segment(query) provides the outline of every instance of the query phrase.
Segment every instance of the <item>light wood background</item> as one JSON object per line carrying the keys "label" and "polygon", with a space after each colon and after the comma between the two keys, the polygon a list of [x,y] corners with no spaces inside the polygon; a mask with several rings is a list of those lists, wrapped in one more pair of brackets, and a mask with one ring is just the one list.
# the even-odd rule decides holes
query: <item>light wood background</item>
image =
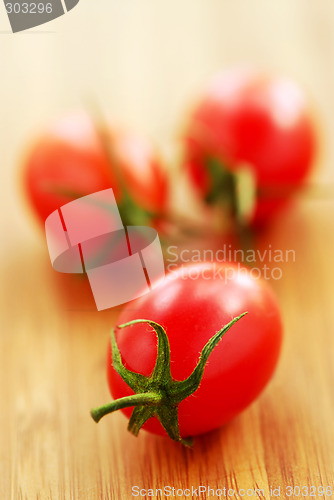
{"label": "light wood background", "polygon": [[250,60],[269,69],[286,73],[300,81],[312,96],[323,130],[324,150],[314,182],[330,185],[334,180],[333,160],[334,156],[334,3],[330,0],[282,0],[273,3],[266,0],[190,0],[148,1],[82,0],[71,13],[34,32],[11,35],[4,9],[0,7],[0,228],[1,232],[0,261],[0,499],[131,499],[131,486],[146,488],[209,486],[216,488],[264,488],[266,499],[270,498],[270,487],[279,488],[284,499],[287,486],[334,486],[334,316],[333,299],[334,203],[329,199],[302,198],[290,212],[284,213],[258,241],[259,247],[295,249],[297,261],[283,265],[283,279],[272,283],[280,299],[285,327],[285,340],[281,361],[275,377],[258,401],[226,427],[196,440],[194,450],[186,450],[176,444],[143,432],[137,440],[126,431],[126,419],[120,414],[107,418],[96,426],[89,416],[90,408],[109,399],[105,374],[105,352],[109,331],[119,311],[96,312],[86,283],[52,272],[44,240],[23,199],[20,183],[19,166],[24,146],[49,118],[94,97],[113,118],[152,136],[163,147],[166,154],[172,156],[184,110],[189,107],[189,99],[216,70],[231,63]]}

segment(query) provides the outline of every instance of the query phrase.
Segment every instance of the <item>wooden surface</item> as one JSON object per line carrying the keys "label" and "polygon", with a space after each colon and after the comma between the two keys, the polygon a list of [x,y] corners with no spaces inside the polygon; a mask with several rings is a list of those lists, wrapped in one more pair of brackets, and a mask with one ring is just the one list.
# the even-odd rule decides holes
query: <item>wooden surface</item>
{"label": "wooden surface", "polygon": [[332,305],[334,270],[328,265],[334,246],[332,214],[334,207],[325,204],[310,203],[286,216],[262,241],[265,246],[269,240],[275,248],[295,248],[297,262],[283,267],[283,279],[274,283],[282,308],[285,327],[285,341],[281,360],[276,376],[259,400],[226,427],[197,439],[193,450],[185,450],[178,444],[142,432],[137,440],[126,431],[126,420],[120,413],[105,419],[97,426],[88,415],[91,407],[109,400],[105,377],[105,355],[107,340],[115,315],[113,311],[96,312],[84,283],[53,273],[44,248],[25,248],[8,260],[2,272],[0,368],[1,372],[0,459],[0,498],[73,498],[77,499],[118,498],[131,498],[131,487],[158,488],[167,485],[184,488],[201,484],[213,487],[246,488],[263,488],[268,499],[268,488],[289,485],[333,485],[334,448],[333,335],[334,311]]}
{"label": "wooden surface", "polygon": [[[259,1],[187,1],[122,3],[100,0],[106,15],[91,12],[93,2],[82,2],[72,14],[50,25],[50,33],[17,35],[0,34],[2,75],[0,83],[1,212],[0,283],[0,500],[79,499],[130,499],[132,485],[147,489],[168,486],[182,489],[204,485],[214,488],[264,489],[266,499],[270,498],[270,488],[281,488],[281,497],[285,498],[285,486],[334,486],[334,313],[333,302],[334,202],[303,198],[289,213],[284,213],[258,242],[260,249],[270,244],[275,248],[296,250],[296,261],[282,265],[283,278],[272,282],[281,304],[285,328],[285,337],[281,360],[275,377],[261,397],[248,409],[226,427],[197,439],[193,450],[186,450],[177,444],[143,432],[137,440],[126,431],[126,419],[118,413],[96,425],[89,416],[90,408],[109,399],[105,376],[105,353],[108,336],[118,311],[97,312],[84,282],[52,272],[42,233],[38,231],[22,199],[17,171],[23,142],[48,118],[67,107],[77,106],[87,95],[95,94],[111,114],[151,134],[169,150],[168,142],[177,119],[189,97],[220,66],[242,59],[249,59],[265,66],[291,74],[304,83],[313,96],[325,133],[326,148],[317,182],[333,182],[333,109],[334,5],[330,1],[315,2],[283,0],[278,3]],[[0,28],[7,31],[6,21],[1,13]],[[332,498],[328,494],[316,498]]]}

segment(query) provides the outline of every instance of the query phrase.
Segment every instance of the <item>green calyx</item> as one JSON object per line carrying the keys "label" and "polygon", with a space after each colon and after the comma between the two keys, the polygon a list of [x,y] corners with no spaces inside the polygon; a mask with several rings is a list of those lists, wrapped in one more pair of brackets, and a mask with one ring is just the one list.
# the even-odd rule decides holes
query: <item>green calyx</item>
{"label": "green calyx", "polygon": [[251,220],[254,213],[257,195],[257,191],[256,182],[253,171],[250,166],[246,164],[238,165],[238,169],[231,170],[223,164],[221,160],[214,157],[207,157],[206,164],[210,177],[210,189],[205,200],[207,204],[212,205],[218,204],[229,208],[238,225],[243,226],[247,226]]}
{"label": "green calyx", "polygon": [[118,328],[125,328],[140,323],[147,323],[153,328],[157,335],[158,341],[156,364],[152,373],[149,377],[131,371],[124,367],[113,329],[111,334],[113,367],[135,394],[130,396],[118,399],[91,411],[92,418],[97,422],[105,415],[126,407],[134,407],[127,429],[136,436],[141,428],[149,418],[154,416],[158,418],[170,438],[190,447],[193,439],[184,439],[180,437],[178,417],[178,405],[197,390],[200,385],[208,358],[221,339],[234,324],[248,313],[245,312],[231,321],[220,330],[207,342],[202,351],[197,365],[189,377],[182,381],[177,381],[172,378],[170,366],[170,347],[167,335],[162,326],[150,320],[137,320],[118,326]]}

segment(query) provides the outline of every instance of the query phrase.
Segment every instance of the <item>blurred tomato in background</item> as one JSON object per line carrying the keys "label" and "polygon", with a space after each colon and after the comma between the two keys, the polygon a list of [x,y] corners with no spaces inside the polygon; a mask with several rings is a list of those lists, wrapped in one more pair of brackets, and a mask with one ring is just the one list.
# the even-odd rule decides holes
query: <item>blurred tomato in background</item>
{"label": "blurred tomato in background", "polygon": [[220,201],[231,187],[227,182],[230,178],[226,173],[236,173],[246,166],[253,176],[256,190],[256,202],[249,217],[252,224],[259,225],[269,221],[274,214],[306,179],[314,162],[317,150],[317,132],[306,96],[301,88],[292,80],[278,75],[270,74],[250,66],[240,66],[223,71],[212,80],[192,112],[185,133],[185,143],[184,162],[194,186],[208,204],[214,204]]}
{"label": "blurred tomato in background", "polygon": [[[290,79],[248,66],[240,66],[222,71],[210,83],[190,115],[184,135],[184,145],[180,168],[185,168],[189,175],[188,191],[194,189],[207,205],[223,207],[220,218],[241,218],[242,223],[257,227],[269,222],[278,210],[284,206],[298,188],[303,186],[315,160],[318,147],[316,126],[306,97],[300,86]],[[36,213],[43,222],[51,212],[71,200],[112,186],[124,224],[150,224],[164,231],[171,219],[181,232],[189,229],[190,222],[181,220],[178,213],[172,216],[171,169],[163,165],[160,155],[147,140],[131,132],[110,126],[84,112],[78,112],[63,116],[50,125],[35,143],[26,157],[24,169],[24,182],[29,199]],[[240,173],[244,181],[240,189]],[[196,206],[200,218],[200,207]]]}
{"label": "blurred tomato in background", "polygon": [[125,224],[153,222],[151,214],[161,215],[166,209],[168,190],[167,174],[158,155],[149,141],[131,132],[113,129],[106,123],[101,124],[84,112],[76,112],[61,117],[53,122],[34,143],[25,158],[23,170],[25,191],[36,214],[43,223],[52,212],[71,200],[112,187]]}

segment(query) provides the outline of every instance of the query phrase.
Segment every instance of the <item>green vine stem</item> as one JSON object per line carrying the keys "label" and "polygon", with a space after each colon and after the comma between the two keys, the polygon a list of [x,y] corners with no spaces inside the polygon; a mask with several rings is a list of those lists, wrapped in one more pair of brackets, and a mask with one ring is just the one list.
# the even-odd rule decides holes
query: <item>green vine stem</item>
{"label": "green vine stem", "polygon": [[156,322],[142,319],[135,320],[117,327],[121,329],[144,323],[149,324],[155,331],[158,339],[157,356],[155,366],[151,375],[147,377],[129,370],[124,366],[116,340],[114,328],[111,335],[113,366],[115,370],[133,391],[134,395],[115,400],[91,411],[92,418],[97,422],[104,416],[126,407],[134,407],[127,429],[136,436],[147,420],[153,416],[157,417],[171,439],[178,441],[187,446],[191,446],[193,440],[181,438],[179,429],[178,410],[179,403],[190,396],[199,388],[209,356],[223,337],[234,324],[248,313],[244,313],[233,319],[215,334],[210,339],[203,348],[197,365],[189,377],[182,381],[172,379],[170,364],[170,345],[165,329]]}

